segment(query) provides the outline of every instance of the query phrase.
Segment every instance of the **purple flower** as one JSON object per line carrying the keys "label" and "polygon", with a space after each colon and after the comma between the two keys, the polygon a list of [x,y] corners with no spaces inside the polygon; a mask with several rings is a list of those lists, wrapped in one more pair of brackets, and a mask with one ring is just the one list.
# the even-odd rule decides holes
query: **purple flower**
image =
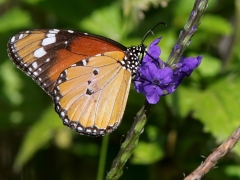
{"label": "purple flower", "polygon": [[177,75],[184,74],[186,76],[190,76],[193,70],[197,67],[198,67],[201,62],[202,58],[202,56],[198,56],[197,58],[192,57],[188,57],[186,58],[182,57],[177,65],[177,68],[175,72],[173,73]]}
{"label": "purple flower", "polygon": [[168,89],[168,93],[169,92],[171,93],[175,91],[178,86],[182,81],[185,76],[190,76],[194,69],[198,67],[200,65],[202,58],[202,56],[198,56],[197,58],[192,57],[188,57],[186,58],[182,57],[177,65],[177,70],[176,68],[173,72],[173,79],[171,88],[169,85]]}
{"label": "purple flower", "polygon": [[152,42],[149,47],[148,51],[144,57],[142,62],[134,79],[134,84],[135,90],[139,93],[143,93],[146,97],[147,101],[151,104],[155,104],[159,101],[161,96],[174,92],[185,76],[189,76],[196,67],[198,67],[202,60],[202,56],[198,56],[197,58],[190,57],[186,58],[182,57],[174,70],[166,66],[166,65],[159,57],[161,53],[161,49],[158,46],[159,41],[160,43],[161,37]]}
{"label": "purple flower", "polygon": [[151,104],[155,104],[159,101],[160,97],[164,94],[164,90],[169,84],[172,80],[172,76],[173,72],[171,68],[166,67],[166,68],[159,69],[154,63],[148,62],[150,63],[147,63],[138,71],[140,73],[136,75],[135,80],[135,88],[137,92],[145,94],[147,101]]}
{"label": "purple flower", "polygon": [[163,61],[159,58],[160,54],[161,54],[161,50],[159,46],[158,45],[158,44],[160,41],[162,37],[160,37],[158,38],[151,43],[148,49],[148,51],[144,57],[142,61],[142,64],[145,65],[145,63],[149,63],[150,62],[154,63],[157,67],[163,67],[164,65]]}

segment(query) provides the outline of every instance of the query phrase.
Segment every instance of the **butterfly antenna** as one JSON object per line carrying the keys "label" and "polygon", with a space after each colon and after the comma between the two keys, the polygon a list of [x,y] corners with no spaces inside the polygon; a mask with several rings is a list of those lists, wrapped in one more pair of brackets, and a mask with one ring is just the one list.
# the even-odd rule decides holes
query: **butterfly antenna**
{"label": "butterfly antenna", "polygon": [[153,31],[158,25],[162,24],[166,26],[167,26],[167,24],[163,22],[160,22],[157,24],[150,30],[145,34],[142,40],[141,44],[143,44],[145,40],[150,33],[153,35],[154,35]]}

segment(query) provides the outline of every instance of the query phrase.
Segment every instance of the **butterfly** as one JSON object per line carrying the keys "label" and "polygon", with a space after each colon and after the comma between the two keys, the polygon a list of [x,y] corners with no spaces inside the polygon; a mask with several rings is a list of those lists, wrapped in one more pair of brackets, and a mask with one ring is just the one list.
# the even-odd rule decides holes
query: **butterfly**
{"label": "butterfly", "polygon": [[8,55],[15,65],[34,80],[53,99],[55,110],[62,120],[64,124],[80,134],[92,136],[102,136],[115,130],[120,124],[125,109],[131,82],[131,76],[135,75],[146,48],[142,43],[138,46],[133,46],[128,48],[113,40],[101,36],[69,30],[49,29],[44,30],[40,29],[20,32],[9,39],[8,45]]}

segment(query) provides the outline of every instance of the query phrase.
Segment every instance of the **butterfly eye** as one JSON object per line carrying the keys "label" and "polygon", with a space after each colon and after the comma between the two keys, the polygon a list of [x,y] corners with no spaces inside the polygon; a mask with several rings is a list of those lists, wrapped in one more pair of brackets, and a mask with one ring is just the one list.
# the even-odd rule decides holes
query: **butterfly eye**
{"label": "butterfly eye", "polygon": [[128,48],[110,39],[96,35],[68,30],[49,29],[51,30],[36,30],[20,32],[11,38],[8,44],[8,53],[10,58],[16,66],[38,83],[52,98],[54,102],[56,112],[58,113],[64,124],[81,134],[93,136],[97,136],[104,135],[111,132],[117,128],[121,121],[125,109],[131,82],[131,75],[135,74],[139,64],[143,51],[142,45]]}

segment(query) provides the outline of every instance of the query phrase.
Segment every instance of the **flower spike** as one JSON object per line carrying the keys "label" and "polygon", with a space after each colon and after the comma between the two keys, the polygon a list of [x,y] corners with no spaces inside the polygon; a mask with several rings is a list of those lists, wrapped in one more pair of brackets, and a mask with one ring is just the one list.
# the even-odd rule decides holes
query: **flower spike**
{"label": "flower spike", "polygon": [[[149,47],[148,51],[144,57],[136,75],[134,79],[134,87],[137,92],[145,95],[147,100],[151,104],[156,104],[160,99],[160,97],[174,92],[179,85],[182,81],[185,76],[190,76],[194,69],[200,65],[203,56],[198,56],[197,58],[191,57],[186,58],[182,57],[176,65],[174,69],[172,69],[166,65],[166,63],[162,61],[159,57],[161,53],[161,49],[158,45],[162,37],[159,37],[152,42]],[[175,46],[176,49],[179,46]]]}

